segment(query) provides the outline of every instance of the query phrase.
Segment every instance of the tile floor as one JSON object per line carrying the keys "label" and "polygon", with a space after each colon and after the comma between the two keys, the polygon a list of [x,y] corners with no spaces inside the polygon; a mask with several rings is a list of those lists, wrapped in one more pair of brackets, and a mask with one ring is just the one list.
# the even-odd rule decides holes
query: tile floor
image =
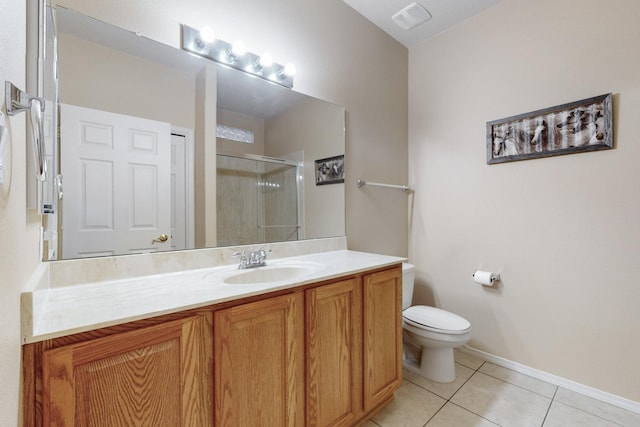
{"label": "tile floor", "polygon": [[640,415],[562,388],[490,363],[463,352],[456,351],[456,379],[453,383],[443,384],[432,382],[405,370],[403,385],[396,393],[393,401],[363,426],[365,427],[530,427],[593,427],[620,426],[635,427],[640,426]]}

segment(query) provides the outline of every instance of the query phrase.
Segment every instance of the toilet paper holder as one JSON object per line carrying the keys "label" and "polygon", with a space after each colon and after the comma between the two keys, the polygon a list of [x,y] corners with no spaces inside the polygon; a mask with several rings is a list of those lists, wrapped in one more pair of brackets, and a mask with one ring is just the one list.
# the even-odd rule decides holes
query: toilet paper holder
{"label": "toilet paper holder", "polygon": [[500,274],[498,273],[482,271],[475,271],[472,276],[475,282],[484,285],[488,286],[492,286],[495,282],[500,281]]}

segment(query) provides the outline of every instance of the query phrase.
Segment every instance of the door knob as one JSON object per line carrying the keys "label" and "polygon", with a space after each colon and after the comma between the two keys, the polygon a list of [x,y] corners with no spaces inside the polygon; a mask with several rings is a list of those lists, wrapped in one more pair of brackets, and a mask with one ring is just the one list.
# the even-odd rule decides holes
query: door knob
{"label": "door knob", "polygon": [[153,243],[158,242],[162,243],[167,241],[169,237],[168,235],[163,233],[163,234],[160,235],[153,239]]}

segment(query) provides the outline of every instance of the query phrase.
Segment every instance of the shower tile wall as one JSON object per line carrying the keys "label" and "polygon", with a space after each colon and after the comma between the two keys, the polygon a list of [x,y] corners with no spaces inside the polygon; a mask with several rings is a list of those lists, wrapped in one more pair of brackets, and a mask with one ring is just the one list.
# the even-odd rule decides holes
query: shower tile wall
{"label": "shower tile wall", "polygon": [[231,157],[217,156],[217,228],[218,246],[249,244],[261,241],[263,237],[258,228],[258,202],[257,197],[247,197],[247,195],[255,195],[257,177],[255,170],[255,162]]}

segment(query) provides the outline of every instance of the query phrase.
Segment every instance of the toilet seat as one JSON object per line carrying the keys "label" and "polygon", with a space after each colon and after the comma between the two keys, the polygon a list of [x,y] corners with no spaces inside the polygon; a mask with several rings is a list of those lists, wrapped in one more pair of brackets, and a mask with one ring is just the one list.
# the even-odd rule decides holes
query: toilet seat
{"label": "toilet seat", "polygon": [[408,324],[418,328],[427,330],[438,333],[449,334],[464,334],[468,332],[471,325],[467,320],[460,316],[444,310],[433,307],[420,305],[410,307],[403,311],[403,320]]}

